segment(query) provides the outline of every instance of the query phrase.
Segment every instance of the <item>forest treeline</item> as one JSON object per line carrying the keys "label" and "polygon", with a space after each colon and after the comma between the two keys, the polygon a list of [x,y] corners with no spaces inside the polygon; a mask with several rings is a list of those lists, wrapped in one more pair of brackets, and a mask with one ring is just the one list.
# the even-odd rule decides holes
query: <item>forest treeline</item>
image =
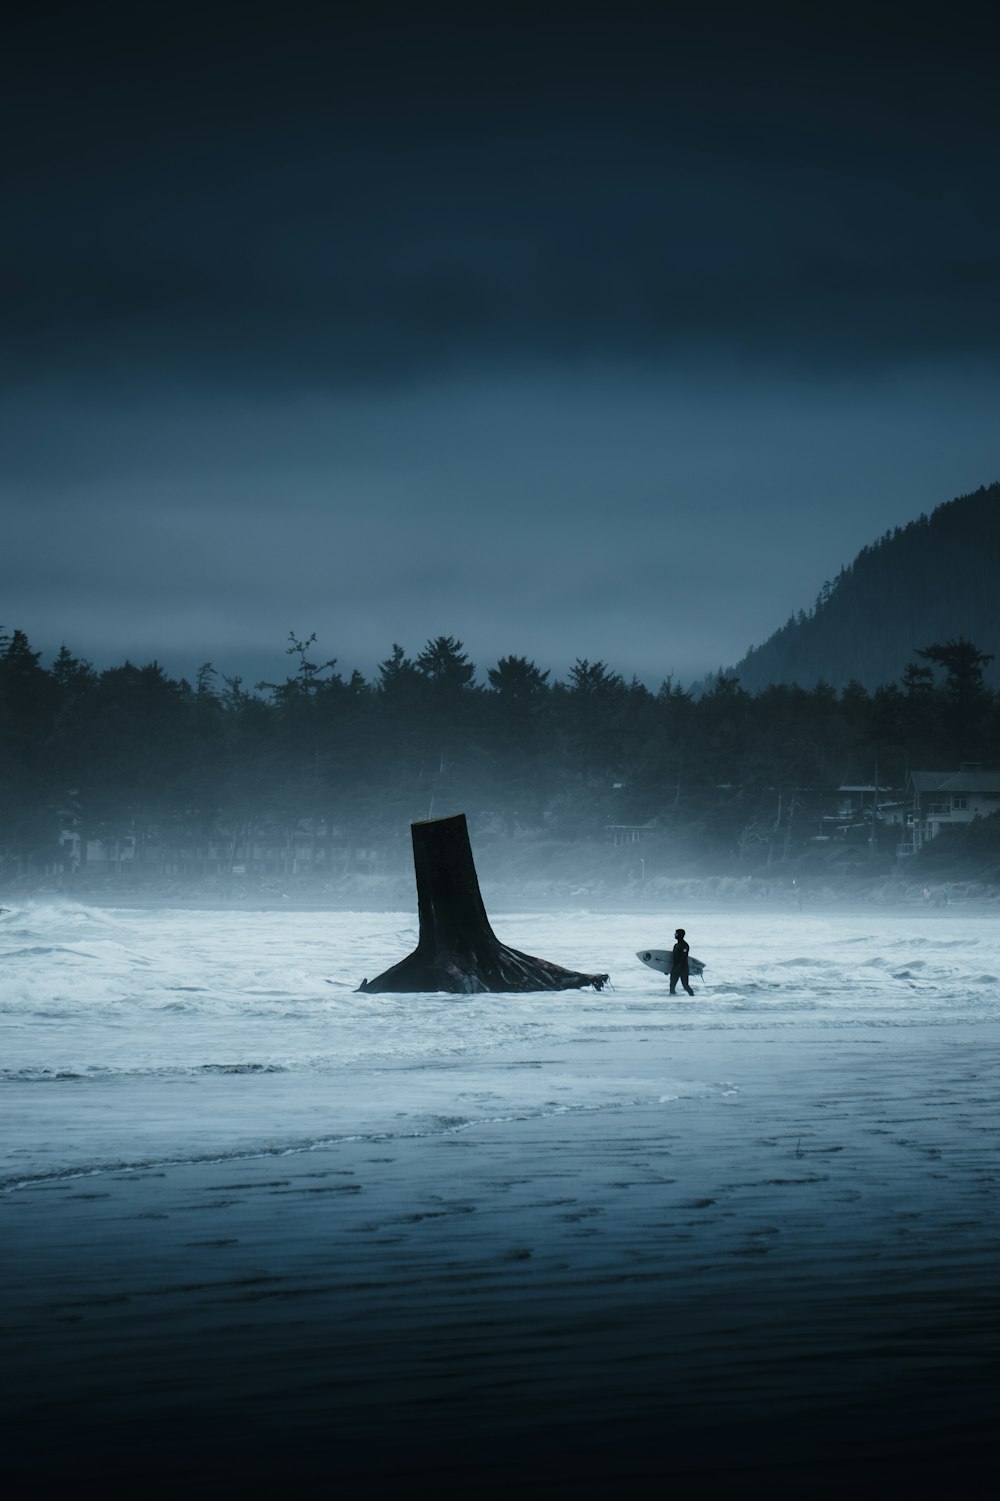
{"label": "forest treeline", "polygon": [[[751,649],[732,671],[751,692],[774,682],[797,682],[809,688],[822,680],[841,690],[853,679],[872,691],[897,676],[917,642],[933,642],[960,635],[977,642],[995,636],[997,616],[996,581],[1000,574],[1000,482],[936,507],[932,513],[886,533],[822,586],[813,608],[793,616],[761,646]],[[995,661],[986,668],[986,682],[1000,689],[1000,662]]]}
{"label": "forest treeline", "polygon": [[876,689],[774,686],[749,694],[734,676],[721,675],[699,698],[668,679],[656,693],[599,662],[578,659],[563,682],[524,657],[504,656],[481,677],[458,639],[440,636],[411,658],[396,644],[371,681],[317,658],[315,638],[289,640],[290,671],[285,681],[248,688],[204,665],[194,683],[172,678],[156,662],[97,670],[64,647],[48,667],[21,630],[0,639],[0,879],[8,883],[66,869],[71,841],[129,842],[134,870],[189,873],[235,865],[258,845],[278,869],[289,869],[294,840],[311,837],[313,867],[332,869],[337,851],[405,840],[410,821],[464,809],[478,828],[501,838],[519,835],[565,840],[605,837],[609,826],[649,825],[730,859],[780,843],[783,854],[814,830],[788,811],[851,781],[903,787],[909,770],[956,767],[967,760],[995,765],[1000,735],[1000,697],[983,682],[990,655],[963,638],[931,644],[916,655],[900,681]]}

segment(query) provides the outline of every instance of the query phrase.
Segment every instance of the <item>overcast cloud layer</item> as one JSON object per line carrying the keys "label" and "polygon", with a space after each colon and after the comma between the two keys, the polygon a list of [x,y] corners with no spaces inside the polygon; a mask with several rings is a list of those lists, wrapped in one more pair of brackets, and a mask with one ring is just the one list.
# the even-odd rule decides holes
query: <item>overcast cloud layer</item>
{"label": "overcast cloud layer", "polygon": [[867,541],[939,502],[999,477],[1000,221],[990,10],[971,7],[811,19],[774,7],[479,8],[293,5],[136,6],[28,5],[6,24],[0,78],[7,143],[2,321],[0,618],[51,652],[63,640],[101,665],[132,655],[191,673],[204,659],[253,679],[280,670],[286,632],[318,632],[324,653],[369,673],[397,639],[413,650],[438,632],[459,635],[482,667],[512,650],[563,672],[576,656],[601,657],[654,683],[671,671],[687,679],[734,660],[801,606]]}

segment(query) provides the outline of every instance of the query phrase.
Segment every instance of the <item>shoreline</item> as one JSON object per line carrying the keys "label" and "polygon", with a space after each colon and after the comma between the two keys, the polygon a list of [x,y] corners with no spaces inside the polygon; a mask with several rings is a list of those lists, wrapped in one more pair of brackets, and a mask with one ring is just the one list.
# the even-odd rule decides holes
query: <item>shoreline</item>
{"label": "shoreline", "polygon": [[[931,918],[944,917],[950,910],[968,914],[1000,915],[1000,895],[956,893],[939,902],[926,902],[920,893],[879,898],[855,892],[836,895],[805,893],[801,907],[787,893],[752,897],[691,891],[630,899],[604,899],[570,894],[542,899],[490,891],[487,881],[482,882],[488,914],[553,914],[577,912],[613,916],[643,915],[676,910],[716,913],[804,916],[866,914],[922,913]],[[406,899],[377,899],[360,892],[355,899],[266,894],[255,896],[184,895],[174,892],[142,894],[100,891],[41,890],[3,896],[0,913],[9,914],[16,906],[62,904],[106,910],[165,910],[219,912],[268,912],[393,913],[416,917],[415,889]]]}
{"label": "shoreline", "polygon": [[1000,935],[980,913],[781,915],[699,919],[720,982],[673,1001],[634,957],[650,917],[493,919],[525,948],[556,957],[601,949],[622,981],[617,993],[363,999],[339,981],[413,938],[414,917],[103,913],[49,906],[3,918],[10,960],[3,1140],[14,1188],[0,1197],[3,1448],[0,1463],[16,1494],[98,1488],[103,1496],[350,1496],[630,1498],[665,1486],[680,1497],[866,1495],[872,1490],[976,1494],[976,1460],[988,1473],[1000,1385],[1000,1197],[997,1192],[1000,1103]]}

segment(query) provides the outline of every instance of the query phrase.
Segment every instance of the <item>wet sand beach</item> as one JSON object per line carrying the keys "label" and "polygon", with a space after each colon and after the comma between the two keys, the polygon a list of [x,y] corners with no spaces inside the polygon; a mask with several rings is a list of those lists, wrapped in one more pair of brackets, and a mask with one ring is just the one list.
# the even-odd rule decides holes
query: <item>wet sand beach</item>
{"label": "wet sand beach", "polygon": [[676,1045],[711,1050],[716,1076],[739,1084],[658,1104],[622,1104],[438,1128],[425,1134],[338,1141],[321,1149],[38,1181],[1,1196],[4,1470],[22,1493],[49,1485],[100,1485],[107,1495],[642,1495],[654,1486],[682,1496],[987,1493],[1000,1382],[1000,1032],[991,1017],[960,1026],[800,1023],[792,1040],[770,1028],[721,1030]]}

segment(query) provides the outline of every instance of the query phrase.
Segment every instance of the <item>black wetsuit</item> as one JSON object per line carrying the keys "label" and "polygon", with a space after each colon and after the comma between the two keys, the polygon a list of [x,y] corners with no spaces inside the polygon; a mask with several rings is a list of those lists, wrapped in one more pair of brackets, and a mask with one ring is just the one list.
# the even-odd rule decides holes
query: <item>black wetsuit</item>
{"label": "black wetsuit", "polygon": [[689,982],[689,969],[688,962],[689,946],[685,939],[678,939],[673,947],[670,980],[670,993],[674,994],[679,980],[687,993],[693,995]]}

